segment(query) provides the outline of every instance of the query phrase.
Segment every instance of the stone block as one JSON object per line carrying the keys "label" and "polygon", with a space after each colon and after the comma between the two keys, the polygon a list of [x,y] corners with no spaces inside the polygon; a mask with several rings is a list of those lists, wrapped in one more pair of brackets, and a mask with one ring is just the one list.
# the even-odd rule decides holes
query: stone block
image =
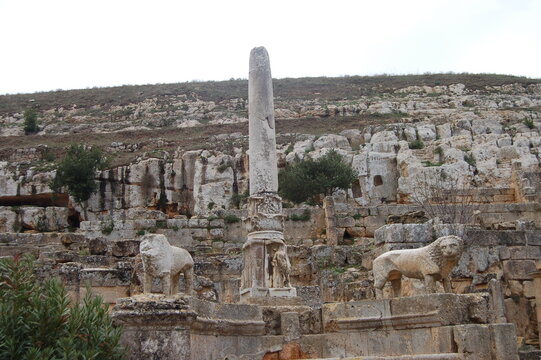
{"label": "stone block", "polygon": [[541,230],[534,230],[532,231],[527,231],[525,232],[526,240],[527,245],[531,245],[536,246],[534,245],[541,246]]}
{"label": "stone block", "polygon": [[[101,296],[104,302],[108,304],[116,304],[118,298],[124,298],[129,296],[129,286],[95,286],[90,289],[93,296]],[[81,300],[85,297],[87,288],[82,286],[81,286],[79,290],[79,299]]]}
{"label": "stone block", "polygon": [[118,240],[113,243],[112,248],[112,255],[116,257],[131,257],[135,256],[139,254],[139,250],[140,240]]}
{"label": "stone block", "polygon": [[367,216],[362,219],[361,226],[364,226],[366,230],[366,235],[364,236],[370,237],[375,236],[375,234],[376,230],[385,225],[385,220],[383,217],[379,216]]}
{"label": "stone block", "polygon": [[512,247],[504,247],[500,249],[500,259],[505,260],[511,259],[514,260],[536,260],[541,259],[541,246],[514,246]]}
{"label": "stone block", "polygon": [[[453,294],[440,293],[434,294],[402,298],[392,298],[390,304],[392,316],[397,317],[397,321],[393,321],[394,328],[412,326],[416,327],[417,321],[435,324],[441,326],[459,324],[465,324],[473,322],[486,322],[488,314],[488,304],[482,296],[478,295],[459,295]],[[404,322],[405,315],[412,318]]]}
{"label": "stone block", "polygon": [[374,236],[375,244],[388,243],[428,243],[433,240],[432,229],[428,224],[390,224],[381,227],[375,231]]}
{"label": "stone block", "polygon": [[209,233],[207,229],[205,228],[193,228],[191,229],[190,230],[190,234],[193,239],[197,240],[201,240],[208,239],[209,235]]}
{"label": "stone block", "polygon": [[523,286],[521,282],[517,280],[510,280],[507,282],[508,286],[506,290],[506,296],[510,297],[513,296],[519,296],[517,297],[523,296]]}
{"label": "stone block", "polygon": [[93,287],[101,287],[124,286],[129,286],[130,282],[130,278],[120,278],[118,270],[114,269],[100,268],[85,268],[80,271],[80,278],[81,286],[86,286],[87,284]]}
{"label": "stone block", "polygon": [[523,292],[525,297],[528,298],[535,298],[535,289],[533,281],[524,281],[523,284]]}
{"label": "stone block", "polygon": [[106,254],[108,249],[107,242],[105,239],[101,238],[94,238],[96,239],[92,239],[88,240],[88,247],[91,255],[102,255]]}
{"label": "stone block", "polygon": [[210,224],[209,224],[211,228],[221,228],[225,227],[225,223],[224,219],[212,219],[214,220],[210,221]]}
{"label": "stone block", "polygon": [[134,220],[134,230],[145,230],[147,229],[156,227],[156,220],[148,219],[136,219],[138,220]]}
{"label": "stone block", "polygon": [[355,225],[355,219],[352,217],[336,217],[336,227],[343,228],[350,227],[354,227]]}
{"label": "stone block", "polygon": [[458,349],[458,353],[463,354],[463,360],[492,360],[491,347],[491,336],[489,328],[485,325],[460,325],[455,327],[454,328],[454,338]]}
{"label": "stone block", "polygon": [[167,220],[167,215],[161,211],[157,210],[149,210],[145,208],[131,208],[126,211],[126,219],[131,220],[147,219],[156,220]]}
{"label": "stone block", "polygon": [[281,333],[284,337],[284,341],[288,342],[299,339],[301,335],[299,318],[299,314],[296,312],[284,312],[280,314],[280,323]]}
{"label": "stone block", "polygon": [[492,359],[497,360],[519,360],[517,345],[517,340],[516,336],[515,327],[513,324],[491,324],[490,327],[492,344],[493,346],[493,355]]}
{"label": "stone block", "polygon": [[208,232],[211,238],[214,239],[223,239],[224,237],[224,232],[222,228],[211,228]]}
{"label": "stone block", "polygon": [[499,230],[501,231],[472,229],[467,229],[464,239],[467,245],[488,246],[488,247],[501,245],[502,246],[518,246],[526,244],[526,235],[524,231],[507,231]]}
{"label": "stone block", "polygon": [[529,274],[536,271],[535,261],[531,260],[504,260],[503,263],[503,267],[504,275],[507,279],[516,280],[531,280],[532,278]]}
{"label": "stone block", "polygon": [[536,327],[535,314],[533,307],[529,300],[523,297],[516,297],[512,298],[508,298],[504,300],[506,316],[509,323],[513,323],[516,327],[516,335],[528,339],[537,339],[535,332]]}
{"label": "stone block", "polygon": [[21,256],[25,254],[27,254],[31,255],[36,258],[38,258],[40,254],[40,252],[38,248],[34,246],[25,245],[21,246],[13,246],[7,245],[9,246],[0,246],[0,257],[12,257]]}
{"label": "stone block", "polygon": [[48,242],[56,242],[59,240],[64,246],[68,246],[68,247],[73,244],[84,244],[86,238],[84,234],[66,233],[61,233],[57,235],[59,235],[59,239],[57,239],[51,236],[49,237]]}
{"label": "stone block", "polygon": [[389,319],[391,315],[390,304],[390,299],[382,299],[380,300],[368,300],[356,302],[340,303],[332,303],[324,304],[322,308],[322,319],[325,332],[347,332],[353,329],[358,330],[372,330],[384,327],[384,319]]}
{"label": "stone block", "polygon": [[13,232],[14,230],[14,226],[16,223],[17,214],[13,211],[12,211],[10,207],[0,207],[0,232]]}
{"label": "stone block", "polygon": [[167,227],[170,229],[179,228],[179,229],[187,227],[188,223],[188,220],[186,219],[178,219],[174,218],[176,219],[168,219],[167,222]]}
{"label": "stone block", "polygon": [[45,209],[40,207],[23,207],[21,209],[22,215],[21,219],[22,219],[23,228],[41,231],[47,231],[48,224],[45,213]]}

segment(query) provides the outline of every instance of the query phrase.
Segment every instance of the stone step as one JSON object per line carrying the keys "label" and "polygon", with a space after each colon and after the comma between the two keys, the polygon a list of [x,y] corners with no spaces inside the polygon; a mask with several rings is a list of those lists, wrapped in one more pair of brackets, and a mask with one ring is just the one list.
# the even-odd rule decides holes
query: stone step
{"label": "stone step", "polygon": [[313,360],[454,360],[463,359],[463,356],[461,354],[453,353],[447,353],[445,354],[424,354],[412,355],[390,356],[361,356],[357,357],[337,358],[324,358],[310,359]]}

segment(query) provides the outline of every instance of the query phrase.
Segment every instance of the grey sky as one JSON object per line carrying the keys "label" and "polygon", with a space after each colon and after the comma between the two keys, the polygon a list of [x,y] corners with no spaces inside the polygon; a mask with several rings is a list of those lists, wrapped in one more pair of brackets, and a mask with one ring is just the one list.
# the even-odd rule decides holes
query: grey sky
{"label": "grey sky", "polygon": [[427,72],[470,72],[497,73],[541,77],[541,0],[476,0],[318,1],[282,0],[266,1],[199,1],[51,0],[0,0],[0,32],[3,36],[0,57],[0,94],[132,84],[170,83],[197,80],[222,80],[232,78],[247,78],[249,52],[252,47],[264,45],[270,53],[273,78],[288,77],[422,73]]}

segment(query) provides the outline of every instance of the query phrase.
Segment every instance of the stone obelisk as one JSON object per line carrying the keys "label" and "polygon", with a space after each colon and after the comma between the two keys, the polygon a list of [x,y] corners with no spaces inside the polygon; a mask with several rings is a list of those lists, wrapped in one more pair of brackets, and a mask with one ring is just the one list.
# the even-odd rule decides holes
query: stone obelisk
{"label": "stone obelisk", "polygon": [[249,160],[250,194],[248,201],[248,216],[246,223],[249,237],[243,247],[244,263],[241,280],[241,301],[246,302],[252,297],[273,296],[296,296],[296,289],[291,286],[289,280],[290,265],[284,240],[283,229],[282,200],[277,194],[278,186],[276,147],[274,112],[272,80],[268,53],[264,47],[258,47],[251,50],[249,65]]}

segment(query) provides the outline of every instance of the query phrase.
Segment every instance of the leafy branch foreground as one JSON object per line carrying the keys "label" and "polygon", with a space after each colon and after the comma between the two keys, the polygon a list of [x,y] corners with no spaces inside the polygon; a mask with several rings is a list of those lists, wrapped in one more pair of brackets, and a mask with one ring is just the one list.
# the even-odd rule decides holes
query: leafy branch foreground
{"label": "leafy branch foreground", "polygon": [[115,360],[124,358],[124,350],[119,344],[122,329],[113,327],[112,322],[100,297],[93,297],[88,290],[82,304],[70,307],[69,298],[64,287],[59,279],[49,279],[40,284],[35,278],[33,260],[29,255],[18,259],[0,259],[0,360],[16,359],[25,360],[92,360]]}

